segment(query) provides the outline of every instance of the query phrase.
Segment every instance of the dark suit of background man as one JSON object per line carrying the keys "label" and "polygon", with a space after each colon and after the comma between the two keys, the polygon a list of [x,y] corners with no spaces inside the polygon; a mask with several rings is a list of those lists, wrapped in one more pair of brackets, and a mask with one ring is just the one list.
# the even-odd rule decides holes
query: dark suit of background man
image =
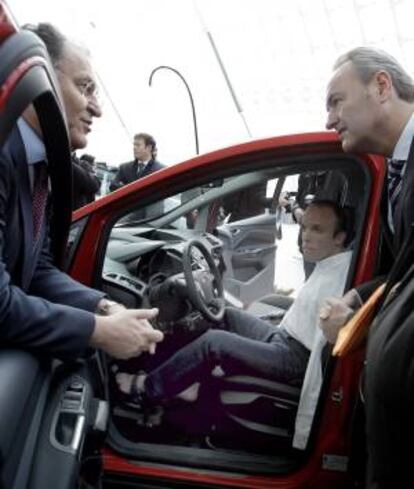
{"label": "dark suit of background man", "polygon": [[[54,259],[50,251],[46,208],[48,189],[48,171],[46,150],[40,135],[40,124],[34,109],[31,105],[23,114],[0,151],[0,340],[2,347],[24,348],[35,353],[68,359],[76,357],[85,353],[89,347],[99,347],[117,358],[128,358],[146,350],[154,350],[156,342],[162,340],[162,333],[153,330],[147,319],[156,315],[156,310],[127,310],[122,306],[107,300],[102,292],[91,289],[73,280],[54,265]],[[90,62],[86,51],[68,40],[50,24],[25,27],[37,34],[47,46],[60,88],[67,119],[71,149],[76,150],[86,146],[88,134],[94,118],[102,115],[96,96],[96,86]],[[48,198],[54,199],[53,192]]]}
{"label": "dark suit of background man", "polygon": [[165,166],[156,160],[157,149],[155,140],[151,135],[144,133],[139,133],[134,136],[133,148],[134,154],[134,159],[133,161],[121,164],[113,180],[110,185],[110,190],[113,191],[127,184],[139,179],[163,168]]}
{"label": "dark suit of background man", "polygon": [[[343,150],[347,152],[363,152],[384,155],[387,159],[388,174],[383,189],[382,225],[391,244],[396,261],[387,279],[389,288],[399,282],[413,263],[413,240],[411,230],[414,220],[414,81],[393,57],[382,51],[370,48],[356,48],[337,59],[327,92],[328,129],[335,129],[341,140]],[[414,425],[412,402],[414,395],[414,325],[412,321],[404,321],[394,316],[387,316],[387,308],[392,307],[392,298],[390,302],[382,307],[370,329],[364,379],[364,388],[368,461],[366,487],[370,489],[390,489],[407,486],[407,480],[412,480],[411,460]],[[356,304],[358,296],[354,289],[344,296],[345,301],[330,299],[321,310],[321,324],[324,332],[334,340],[338,329],[353,311],[348,307]],[[404,293],[413,286],[408,280],[403,280],[394,299],[394,307],[404,299]],[[412,315],[414,304],[405,303],[399,310],[399,314]],[[372,287],[357,290],[362,299]]]}
{"label": "dark suit of background man", "polygon": [[78,158],[73,152],[72,157],[73,183],[73,198],[72,209],[75,210],[95,200],[95,196],[99,191],[101,183],[96,174],[95,167],[95,159],[92,155],[85,154]]}

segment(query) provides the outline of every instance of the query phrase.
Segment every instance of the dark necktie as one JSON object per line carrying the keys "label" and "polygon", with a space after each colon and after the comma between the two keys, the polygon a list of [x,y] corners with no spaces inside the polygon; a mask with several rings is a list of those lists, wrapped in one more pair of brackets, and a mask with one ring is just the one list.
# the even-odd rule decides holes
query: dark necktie
{"label": "dark necktie", "polygon": [[144,163],[140,162],[138,162],[137,167],[137,176],[138,178],[141,177],[145,169],[145,167]]}
{"label": "dark necktie", "polygon": [[394,222],[395,210],[399,195],[401,191],[402,183],[402,172],[406,163],[405,160],[390,159],[388,162],[388,195],[391,208],[392,216]]}
{"label": "dark necktie", "polygon": [[40,235],[40,232],[44,218],[48,193],[48,175],[46,162],[40,162],[33,165],[34,174],[34,178],[32,200],[33,226],[33,234],[35,242],[37,241]]}

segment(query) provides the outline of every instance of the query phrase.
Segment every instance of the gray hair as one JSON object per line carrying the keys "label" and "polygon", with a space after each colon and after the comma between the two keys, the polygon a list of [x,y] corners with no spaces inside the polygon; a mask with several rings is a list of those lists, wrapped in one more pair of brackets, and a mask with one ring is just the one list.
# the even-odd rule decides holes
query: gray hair
{"label": "gray hair", "polygon": [[340,56],[335,63],[334,69],[338,68],[349,61],[353,64],[360,78],[363,83],[368,83],[374,74],[380,71],[385,71],[390,75],[394,88],[400,99],[409,102],[414,102],[414,83],[411,77],[402,67],[394,57],[382,50],[368,47],[357,47]]}
{"label": "gray hair", "polygon": [[31,24],[27,24],[23,26],[23,30],[29,30],[35,34],[44,42],[52,63],[55,68],[64,56],[64,49],[67,42],[66,38],[56,27],[49,23],[40,23],[36,25]]}
{"label": "gray hair", "polygon": [[58,68],[60,63],[65,56],[65,50],[68,45],[75,46],[83,50],[89,58],[89,51],[83,46],[68,38],[60,32],[58,28],[51,24],[43,22],[36,25],[32,24],[27,24],[22,27],[24,30],[28,30],[34,33],[42,40],[45,45],[54,68]]}

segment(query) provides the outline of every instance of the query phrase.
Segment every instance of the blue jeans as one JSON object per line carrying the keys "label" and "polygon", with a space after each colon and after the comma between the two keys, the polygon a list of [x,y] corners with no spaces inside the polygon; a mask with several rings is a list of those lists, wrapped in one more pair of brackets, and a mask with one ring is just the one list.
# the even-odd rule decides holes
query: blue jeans
{"label": "blue jeans", "polygon": [[246,375],[261,376],[271,380],[292,384],[300,383],[303,379],[309,355],[309,350],[281,329],[238,309],[228,308],[225,315],[225,330],[209,330],[174,354],[170,359],[148,374],[145,383],[145,390],[149,399],[155,401],[167,400],[174,397],[194,383],[210,377],[212,369],[219,365],[227,375]]}

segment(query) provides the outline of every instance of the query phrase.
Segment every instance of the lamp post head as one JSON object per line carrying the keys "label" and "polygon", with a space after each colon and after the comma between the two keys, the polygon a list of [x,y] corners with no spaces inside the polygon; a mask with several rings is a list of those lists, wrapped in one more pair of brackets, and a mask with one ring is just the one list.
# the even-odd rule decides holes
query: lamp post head
{"label": "lamp post head", "polygon": [[167,65],[160,65],[152,70],[149,79],[149,83],[150,88],[152,86],[152,82],[153,76],[158,70],[162,69],[166,69],[173,72],[181,79],[185,86],[190,100],[192,112],[194,129],[195,141],[196,154],[199,154],[199,149],[198,134],[196,116],[194,102],[189,86],[183,75],[177,70]]}

